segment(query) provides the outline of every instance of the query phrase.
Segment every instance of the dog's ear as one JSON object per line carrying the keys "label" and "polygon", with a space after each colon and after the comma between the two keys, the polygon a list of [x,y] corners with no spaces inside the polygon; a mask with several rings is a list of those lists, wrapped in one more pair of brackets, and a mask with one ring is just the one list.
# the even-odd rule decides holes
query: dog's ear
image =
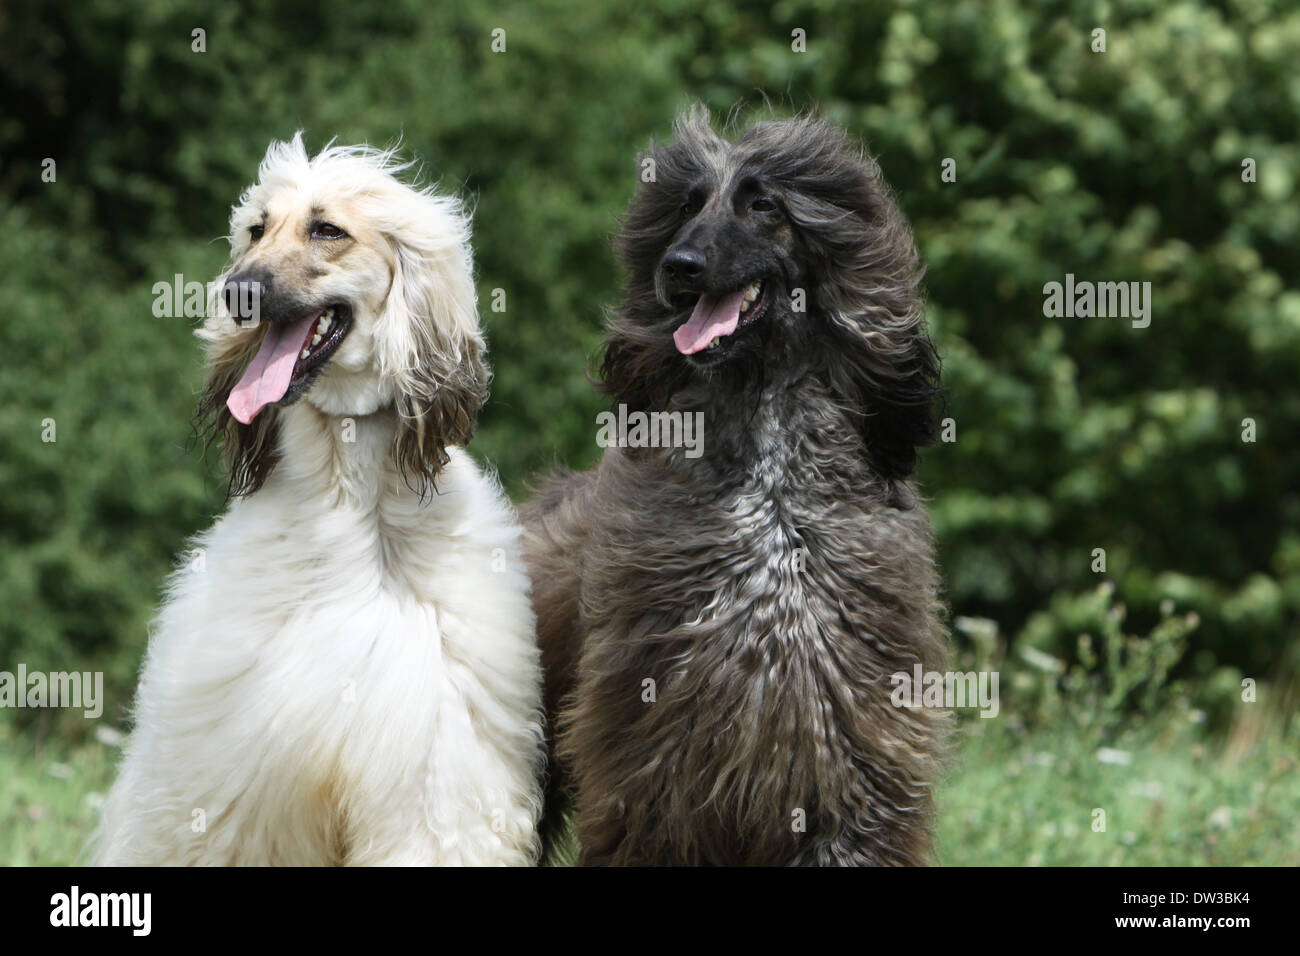
{"label": "dog's ear", "polygon": [[936,408],[940,393],[940,363],[924,319],[924,299],[919,287],[921,271],[912,246],[910,231],[901,219],[896,223],[877,223],[879,245],[872,243],[870,251],[864,250],[863,261],[872,263],[871,269],[824,278],[818,291],[832,333],[827,344],[830,384],[837,396],[846,401],[859,426],[869,458],[878,474],[891,481],[905,480],[915,473],[919,448],[932,444],[936,437]]}
{"label": "dog's ear", "polygon": [[830,362],[830,382],[837,395],[848,399],[874,469],[890,482],[911,478],[916,470],[919,448],[933,444],[936,436],[936,408],[939,392],[939,364],[935,348],[922,327],[908,329],[905,322],[890,330],[872,324],[881,317],[865,312],[839,314],[832,319],[832,324],[841,327],[851,322],[855,327],[837,335]]}
{"label": "dog's ear", "polygon": [[396,383],[395,406],[399,416],[394,455],[407,484],[423,494],[449,459],[447,447],[466,444],[472,436],[480,409],[486,401],[490,374],[485,359],[485,346],[479,326],[468,225],[455,200],[424,195],[420,197],[433,206],[433,223],[420,230],[395,230],[389,237],[394,254],[393,279],[384,310],[377,325],[375,343],[381,376]]}
{"label": "dog's ear", "polygon": [[[661,333],[656,340],[653,329],[628,316],[636,306],[631,296],[625,298],[625,313],[613,316],[608,320],[599,373],[593,380],[598,389],[617,403],[626,405],[629,411],[646,411],[663,410],[674,393],[689,381],[688,367],[676,353],[664,347]],[[653,311],[654,304],[642,307],[642,311]]]}
{"label": "dog's ear", "polygon": [[874,470],[892,482],[910,478],[916,469],[918,448],[934,443],[936,435],[936,407],[940,393],[940,363],[927,329],[921,281],[923,272],[910,229],[876,163],[849,145],[842,133],[827,124],[812,124],[805,136],[821,136],[826,147],[817,155],[823,168],[812,170],[791,210],[812,258],[816,284],[812,294],[830,329],[826,347],[831,388],[857,419]]}
{"label": "dog's ear", "polygon": [[630,200],[615,239],[615,251],[627,274],[620,311],[606,315],[607,332],[596,384],[602,392],[634,411],[663,410],[672,396],[692,379],[690,366],[671,345],[671,329],[663,329],[666,308],[658,284],[658,264],[680,226],[679,213],[683,189],[708,169],[712,155],[726,150],[728,144],[712,130],[708,110],[698,104],[676,118],[672,143],[650,142],[648,149],[637,157],[637,169],[652,165],[656,174],[650,181],[643,180]]}

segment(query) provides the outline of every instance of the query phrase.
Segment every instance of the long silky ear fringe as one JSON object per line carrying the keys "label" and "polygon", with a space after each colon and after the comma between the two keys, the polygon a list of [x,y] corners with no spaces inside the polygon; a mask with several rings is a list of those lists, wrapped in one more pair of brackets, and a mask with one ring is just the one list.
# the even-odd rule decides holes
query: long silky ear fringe
{"label": "long silky ear fringe", "polygon": [[449,461],[447,447],[467,444],[471,440],[479,412],[486,400],[490,378],[479,321],[473,277],[468,215],[457,199],[424,191],[402,206],[406,220],[385,222],[385,232],[397,255],[394,278],[376,336],[380,373],[389,377],[396,385],[398,425],[393,455],[407,485],[422,496],[432,489],[437,472]]}
{"label": "long silky ear fringe", "polygon": [[477,344],[471,341],[463,346],[459,363],[435,352],[421,356],[406,385],[407,390],[398,400],[399,423],[395,444],[396,463],[408,487],[422,495],[434,488],[436,476],[449,459],[447,447],[467,444],[473,436],[478,413],[486,400],[489,375]]}
{"label": "long silky ear fringe", "polygon": [[277,440],[280,411],[274,407],[265,407],[249,425],[236,421],[226,405],[226,400],[250,363],[265,333],[242,340],[211,359],[194,419],[194,431],[206,453],[221,439],[223,461],[229,473],[228,498],[250,495],[260,489],[273,470],[278,459]]}

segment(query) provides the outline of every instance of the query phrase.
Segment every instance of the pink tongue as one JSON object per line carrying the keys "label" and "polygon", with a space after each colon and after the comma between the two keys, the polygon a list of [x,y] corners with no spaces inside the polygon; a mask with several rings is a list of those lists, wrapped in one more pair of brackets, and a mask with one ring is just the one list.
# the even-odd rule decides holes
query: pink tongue
{"label": "pink tongue", "polygon": [[314,314],[290,325],[270,327],[256,355],[239,382],[232,390],[227,401],[227,406],[234,417],[243,424],[248,424],[267,405],[279,401],[288,389],[297,357],[307,345],[319,316]]}
{"label": "pink tongue", "polygon": [[679,352],[688,355],[705,349],[714,338],[731,335],[737,328],[744,293],[743,289],[724,297],[707,293],[701,295],[689,320],[675,331],[673,337]]}

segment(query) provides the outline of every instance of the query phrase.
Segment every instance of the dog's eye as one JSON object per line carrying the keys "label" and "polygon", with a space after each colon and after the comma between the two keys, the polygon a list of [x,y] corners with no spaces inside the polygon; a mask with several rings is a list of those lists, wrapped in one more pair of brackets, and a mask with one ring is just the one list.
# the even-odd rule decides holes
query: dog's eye
{"label": "dog's eye", "polygon": [[769,212],[777,210],[776,204],[769,198],[761,196],[753,200],[750,206],[751,210],[757,212]]}
{"label": "dog's eye", "polygon": [[320,239],[333,240],[347,237],[347,235],[342,229],[330,223],[318,223],[313,227],[312,238]]}
{"label": "dog's eye", "polygon": [[684,218],[690,218],[697,214],[701,208],[701,204],[696,200],[692,199],[686,201],[681,208],[681,213]]}
{"label": "dog's eye", "polygon": [[260,224],[255,224],[248,229],[251,242],[257,242],[264,234],[264,225]]}

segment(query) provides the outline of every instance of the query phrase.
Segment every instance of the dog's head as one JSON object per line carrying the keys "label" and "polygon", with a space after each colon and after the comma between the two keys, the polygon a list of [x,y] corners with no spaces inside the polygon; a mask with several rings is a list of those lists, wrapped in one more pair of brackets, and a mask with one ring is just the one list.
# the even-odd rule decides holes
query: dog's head
{"label": "dog's head", "polygon": [[412,487],[423,487],[447,461],[446,446],[468,442],[489,381],[473,283],[468,217],[457,199],[406,185],[396,175],[408,167],[395,161],[391,151],[331,146],[309,159],[299,133],[290,141],[271,144],[260,166],[258,182],[244,193],[231,215],[231,264],[210,288],[208,319],[199,333],[207,346],[209,369],[199,412],[224,437],[233,494],[249,493],[261,486],[275,464],[275,436],[280,410],[302,399],[329,417],[365,416],[391,408],[398,418],[395,459]]}
{"label": "dog's head", "polygon": [[934,439],[933,406],[938,384],[938,361],[926,330],[920,282],[922,272],[910,231],[876,165],[833,124],[808,116],[757,123],[732,143],[712,131],[707,112],[697,108],[677,119],[672,144],[653,144],[641,160],[642,182],[627,211],[616,245],[628,275],[624,306],[612,321],[601,375],[606,390],[634,408],[661,407],[687,385],[723,390],[749,387],[770,378],[763,365],[801,363],[821,378],[857,423],[876,469],[887,478],[904,478],[914,471],[917,447]]}

